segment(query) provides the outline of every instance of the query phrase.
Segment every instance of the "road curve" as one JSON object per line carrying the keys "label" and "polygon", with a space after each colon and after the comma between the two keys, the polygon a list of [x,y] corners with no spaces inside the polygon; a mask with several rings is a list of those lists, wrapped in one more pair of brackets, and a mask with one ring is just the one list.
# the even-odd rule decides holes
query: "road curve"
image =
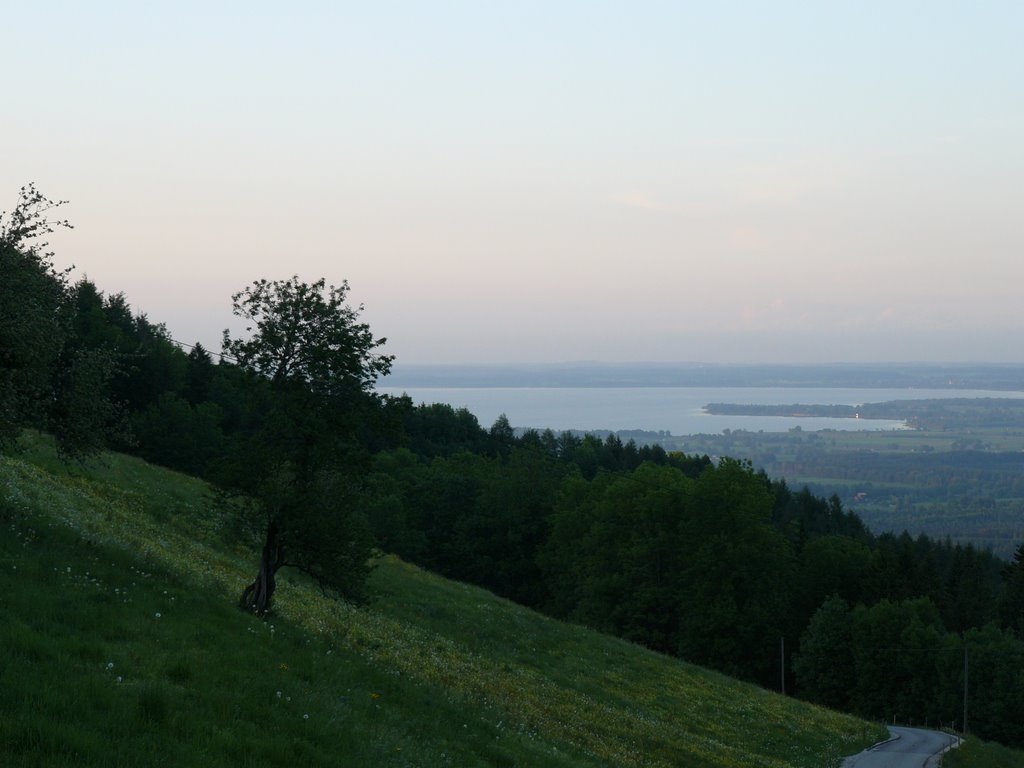
{"label": "road curve", "polygon": [[936,756],[956,741],[956,737],[946,733],[924,729],[890,726],[889,731],[894,738],[890,740],[844,760],[841,768],[931,768],[939,764]]}

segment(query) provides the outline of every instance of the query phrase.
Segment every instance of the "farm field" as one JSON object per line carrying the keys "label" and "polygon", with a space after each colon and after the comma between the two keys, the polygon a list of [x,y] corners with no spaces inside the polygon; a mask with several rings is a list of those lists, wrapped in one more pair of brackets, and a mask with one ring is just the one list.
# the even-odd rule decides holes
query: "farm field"
{"label": "farm field", "polygon": [[[690,454],[726,455],[748,459],[772,478],[784,478],[792,488],[807,486],[817,495],[838,495],[845,507],[857,513],[875,533],[907,531],[990,549],[996,554],[1007,559],[1024,539],[1024,426],[1020,424],[1022,404],[1019,400],[909,401],[918,411],[913,429],[874,431],[827,430],[774,433],[736,430],[721,434],[672,437],[659,441],[668,450],[680,450]],[[905,403],[878,404],[882,415],[892,418]]]}

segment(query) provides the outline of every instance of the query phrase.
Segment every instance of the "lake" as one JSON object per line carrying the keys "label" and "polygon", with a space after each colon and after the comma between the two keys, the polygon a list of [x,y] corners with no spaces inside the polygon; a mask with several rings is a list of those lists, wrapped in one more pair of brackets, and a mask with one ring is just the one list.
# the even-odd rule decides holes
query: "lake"
{"label": "lake", "polygon": [[890,430],[904,427],[900,421],[804,417],[712,415],[703,412],[702,408],[710,402],[777,405],[797,404],[849,405],[896,400],[966,398],[1022,398],[1024,392],[934,389],[791,388],[730,387],[527,388],[423,388],[380,387],[378,392],[400,396],[404,391],[417,403],[446,403],[458,408],[466,408],[477,417],[482,426],[488,427],[504,412],[513,427],[550,428],[554,430],[664,430],[676,435],[721,433],[724,429],[775,432],[784,432],[797,426],[804,430]]}

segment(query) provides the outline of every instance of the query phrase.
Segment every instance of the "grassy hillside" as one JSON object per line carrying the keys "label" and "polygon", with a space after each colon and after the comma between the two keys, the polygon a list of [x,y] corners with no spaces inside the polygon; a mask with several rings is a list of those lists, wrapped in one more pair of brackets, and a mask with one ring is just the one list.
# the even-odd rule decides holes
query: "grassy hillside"
{"label": "grassy hillside", "polygon": [[203,483],[126,457],[109,454],[99,466],[69,472],[57,465],[43,440],[19,459],[0,459],[0,716],[0,764],[9,766],[278,765],[513,766],[828,766],[886,734],[876,726],[794,701],[595,633],[542,617],[476,588],[453,583],[391,558],[383,558],[371,578],[372,603],[362,609],[326,599],[300,578],[283,578],[274,615],[264,621],[237,610],[233,603],[255,567],[254,542],[240,539],[228,515],[215,509]]}
{"label": "grassy hillside", "polygon": [[1024,752],[993,743],[981,741],[975,738],[967,738],[961,747],[948,753],[944,758],[942,764],[943,768],[1019,768],[1024,765]]}

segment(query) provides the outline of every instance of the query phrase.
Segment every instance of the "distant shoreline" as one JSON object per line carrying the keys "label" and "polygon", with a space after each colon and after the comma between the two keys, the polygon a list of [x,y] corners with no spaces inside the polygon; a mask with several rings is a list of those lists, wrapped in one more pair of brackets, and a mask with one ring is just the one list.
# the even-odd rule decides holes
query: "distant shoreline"
{"label": "distant shoreline", "polygon": [[893,417],[874,414],[874,410],[845,405],[807,404],[777,405],[763,404],[708,403],[703,410],[707,413],[714,415],[760,416],[779,416],[797,418],[807,418],[818,417],[852,419],[889,419]]}
{"label": "distant shoreline", "polygon": [[813,365],[789,364],[612,363],[493,364],[402,364],[398,361],[391,375],[381,380],[380,386],[390,388],[500,388],[727,387],[788,388],[892,388],[958,390],[1024,391],[1024,364],[835,364]]}

